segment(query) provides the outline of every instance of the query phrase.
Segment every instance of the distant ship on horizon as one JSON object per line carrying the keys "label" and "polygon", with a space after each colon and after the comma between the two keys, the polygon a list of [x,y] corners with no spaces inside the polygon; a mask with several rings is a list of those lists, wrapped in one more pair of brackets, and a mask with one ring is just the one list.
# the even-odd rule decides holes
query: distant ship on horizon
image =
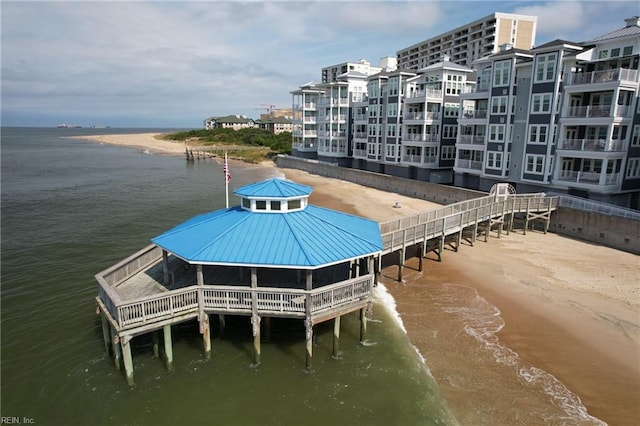
{"label": "distant ship on horizon", "polygon": [[57,125],[57,128],[80,128],[83,126],[77,125],[73,125],[62,123]]}

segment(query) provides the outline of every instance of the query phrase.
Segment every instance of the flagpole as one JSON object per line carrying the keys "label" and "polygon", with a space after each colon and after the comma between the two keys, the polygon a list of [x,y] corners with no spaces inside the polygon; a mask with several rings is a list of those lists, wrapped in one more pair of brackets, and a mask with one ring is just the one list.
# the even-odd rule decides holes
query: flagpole
{"label": "flagpole", "polygon": [[225,177],[225,183],[226,203],[226,208],[229,208],[229,195],[228,191],[229,183],[229,173],[227,156],[227,152],[225,151],[224,169]]}

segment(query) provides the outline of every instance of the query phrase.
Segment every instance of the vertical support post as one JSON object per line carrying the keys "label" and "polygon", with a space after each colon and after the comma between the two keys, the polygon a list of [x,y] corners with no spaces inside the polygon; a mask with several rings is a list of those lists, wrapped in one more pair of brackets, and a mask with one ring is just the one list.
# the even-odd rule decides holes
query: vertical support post
{"label": "vertical support post", "polygon": [[260,318],[258,314],[257,289],[258,284],[257,271],[257,267],[251,267],[251,271],[252,307],[252,319],[251,317],[253,339],[254,353],[254,365],[259,365],[260,363],[261,352],[260,341]]}
{"label": "vertical support post", "polygon": [[424,247],[425,243],[419,243],[418,245],[419,257],[418,271],[421,272],[423,271],[423,257],[424,257],[422,253],[424,252]]}
{"label": "vertical support post", "polygon": [[226,323],[224,314],[218,314],[218,318],[220,333],[221,336],[224,336]]}
{"label": "vertical support post", "polygon": [[366,308],[362,308],[361,310],[360,308],[360,343],[364,343],[364,342],[366,338],[367,327]]}
{"label": "vertical support post", "polygon": [[111,338],[112,348],[114,355],[114,365],[116,369],[120,370],[121,366],[121,360],[122,354],[121,356],[120,338],[117,333],[115,329],[111,328]]}
{"label": "vertical support post", "polygon": [[547,198],[547,200],[546,200],[548,204],[547,207],[547,212],[545,218],[545,223],[544,232],[545,236],[547,234],[550,222],[551,214],[551,198]]}
{"label": "vertical support post", "polygon": [[152,342],[153,348],[153,354],[154,358],[158,358],[160,356],[159,347],[159,339],[158,332],[153,330],[152,334],[152,338],[153,344]]}
{"label": "vertical support post", "polygon": [[125,371],[126,378],[128,386],[134,386],[133,364],[130,345],[130,337],[126,336],[121,339],[121,340]]}
{"label": "vertical support post", "polygon": [[475,220],[473,228],[472,243],[472,247],[475,242],[477,237],[478,228],[479,216],[479,209],[480,208],[476,207],[475,212]]}
{"label": "vertical support post", "polygon": [[490,210],[488,218],[487,227],[487,229],[485,231],[485,242],[489,241],[488,240],[489,233],[491,232],[493,216],[493,213],[494,203],[491,203],[490,206]]}
{"label": "vertical support post", "polygon": [[526,216],[524,228],[523,233],[523,235],[526,235],[527,229],[529,225],[530,206],[530,203],[531,199],[529,198],[527,198],[527,203]]}
{"label": "vertical support post", "polygon": [[264,327],[265,331],[264,335],[265,341],[269,342],[270,341],[271,323],[271,317],[265,317],[264,320]]}
{"label": "vertical support post", "polygon": [[203,339],[204,355],[206,360],[210,359],[211,353],[211,342],[210,325],[209,316],[206,314],[204,314],[201,324]]}
{"label": "vertical support post", "polygon": [[338,357],[339,350],[340,328],[341,317],[339,316],[338,316],[334,318],[333,341],[333,350],[332,354],[334,358]]}
{"label": "vertical support post", "polygon": [[306,277],[306,288],[307,292],[305,308],[305,312],[306,316],[305,321],[306,358],[306,368],[310,369],[312,365],[313,343],[313,336],[312,309],[311,311],[312,304],[311,295],[311,291],[313,287],[313,276],[311,270],[307,270]]}
{"label": "vertical support post", "polygon": [[164,350],[166,366],[167,370],[172,371],[173,369],[173,359],[172,344],[171,329],[171,325],[166,325],[163,327],[164,343]]}
{"label": "vertical support post", "polygon": [[403,266],[403,264],[405,256],[405,250],[403,246],[398,252],[398,274],[397,278],[398,282],[402,282]]}
{"label": "vertical support post", "polygon": [[170,284],[169,283],[169,270],[168,255],[167,251],[163,249],[162,252],[163,277],[164,283],[166,285]]}
{"label": "vertical support post", "polygon": [[446,237],[443,230],[443,232],[439,240],[439,247],[437,255],[438,255],[438,260],[439,262],[442,261],[442,257],[444,249],[445,243],[445,239]]}
{"label": "vertical support post", "polygon": [[254,365],[257,366],[261,363],[261,335],[260,331],[261,325],[261,318],[256,314],[251,317],[253,338],[254,354]]}
{"label": "vertical support post", "polygon": [[105,314],[102,311],[100,314],[101,316],[103,339],[104,342],[106,355],[109,356],[110,352],[110,343],[111,339],[110,332],[110,326],[107,319]]}

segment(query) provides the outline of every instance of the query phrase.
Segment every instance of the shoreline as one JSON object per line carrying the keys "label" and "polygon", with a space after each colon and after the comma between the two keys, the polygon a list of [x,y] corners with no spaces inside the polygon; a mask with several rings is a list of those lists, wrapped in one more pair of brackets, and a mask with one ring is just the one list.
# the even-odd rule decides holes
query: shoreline
{"label": "shoreline", "polygon": [[[477,241],[474,248],[464,244],[458,252],[446,251],[441,263],[428,258],[423,272],[418,272],[415,258],[408,259],[404,284],[389,278],[395,275],[395,266],[385,267],[381,281],[395,301],[396,308],[410,341],[427,362],[427,366],[461,424],[500,424],[495,419],[474,417],[476,407],[496,403],[497,396],[481,388],[475,392],[460,386],[456,379],[460,372],[452,370],[451,354],[434,348],[433,334],[446,333],[456,319],[450,314],[436,312],[439,306],[433,299],[444,286],[453,296],[460,297],[468,290],[497,309],[499,318],[504,323],[490,337],[515,353],[521,362],[547,372],[578,397],[590,415],[611,424],[632,424],[640,418],[637,402],[640,398],[640,285],[637,281],[640,271],[638,256],[557,235],[528,232],[526,236],[516,232],[498,239],[492,236],[487,243]],[[277,168],[287,179],[313,186],[310,203],[380,221],[385,221],[434,208],[436,204],[333,179],[312,175],[301,170]],[[149,150],[154,153],[178,155],[184,154],[184,144],[157,140],[153,134],[81,136],[77,138]],[[514,395],[514,400],[504,402],[505,411],[516,411],[513,418],[518,419],[517,409],[527,411],[529,401]],[[473,374],[476,367],[461,360],[462,374]],[[434,331],[428,328],[437,321],[442,328]],[[451,330],[455,338],[461,331]],[[402,208],[392,207],[397,201]],[[461,350],[460,344],[452,349]]]}

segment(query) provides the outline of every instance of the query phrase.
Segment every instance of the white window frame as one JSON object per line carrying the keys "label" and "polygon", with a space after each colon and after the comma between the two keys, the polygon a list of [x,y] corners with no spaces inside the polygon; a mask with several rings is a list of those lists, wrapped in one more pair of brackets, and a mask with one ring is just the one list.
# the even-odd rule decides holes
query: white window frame
{"label": "white window frame", "polygon": [[496,142],[505,143],[505,136],[506,126],[503,124],[491,124],[489,127],[489,142]]}
{"label": "white window frame", "polygon": [[398,108],[398,104],[396,103],[391,103],[387,105],[387,116],[392,117],[397,117]]}
{"label": "white window frame", "polygon": [[444,117],[459,117],[459,113],[460,105],[456,103],[445,103],[444,106]]}
{"label": "white window frame", "polygon": [[536,59],[535,77],[534,83],[554,81],[555,77],[556,60],[557,56],[555,52],[551,54],[543,55],[539,55]]}
{"label": "white window frame", "polygon": [[455,139],[457,136],[458,130],[458,126],[456,125],[443,125],[443,138],[450,138]]}
{"label": "white window frame", "polygon": [[529,133],[527,143],[532,144],[547,144],[549,138],[548,125],[529,125]]}
{"label": "white window frame", "polygon": [[544,175],[544,164],[545,156],[543,155],[531,154],[527,154],[525,158],[525,172],[531,174]]}
{"label": "white window frame", "polygon": [[510,82],[511,62],[510,60],[504,61],[495,62],[493,66],[493,87],[509,86]]}
{"label": "white window frame", "polygon": [[636,179],[640,178],[640,158],[629,158],[627,164],[626,172],[625,175],[626,179]]}
{"label": "white window frame", "polygon": [[640,146],[640,125],[635,125],[633,129],[633,132],[631,140],[631,146]]}
{"label": "white window frame", "polygon": [[[531,106],[531,114],[547,114],[551,113],[551,109],[552,93],[539,93],[532,95]],[[547,109],[544,108],[546,101]],[[537,103],[538,108],[535,107]]]}
{"label": "white window frame", "polygon": [[502,161],[503,153],[499,151],[487,151],[487,161],[486,168],[489,169],[501,170],[502,168]]}
{"label": "white window frame", "polygon": [[492,97],[491,102],[491,113],[494,114],[506,114],[507,112],[508,96],[495,96],[497,97]]}
{"label": "white window frame", "polygon": [[456,153],[456,147],[454,146],[442,146],[441,149],[441,159],[444,160],[451,160],[455,159]]}
{"label": "white window frame", "polygon": [[387,127],[387,137],[396,137],[397,135],[397,128],[396,124],[388,124]]}

